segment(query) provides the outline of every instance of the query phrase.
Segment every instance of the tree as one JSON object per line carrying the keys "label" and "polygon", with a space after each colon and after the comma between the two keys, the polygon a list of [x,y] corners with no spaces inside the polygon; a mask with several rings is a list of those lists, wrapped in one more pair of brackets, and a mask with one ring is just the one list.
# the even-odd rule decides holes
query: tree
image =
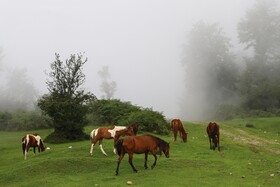
{"label": "tree", "polygon": [[34,104],[37,98],[38,94],[38,92],[34,86],[31,81],[29,81],[26,74],[26,70],[22,69],[15,69],[12,71],[6,71],[5,73],[7,74],[7,78],[3,87],[2,93],[0,99],[1,104],[0,109],[2,111],[18,111],[16,110],[26,111],[34,109]]}
{"label": "tree", "polygon": [[279,34],[280,26],[280,18],[279,9],[276,8],[276,1],[272,0],[258,0],[254,6],[254,7],[248,10],[245,16],[238,24],[238,34],[240,42],[241,43],[246,45],[245,49],[253,49],[254,53],[253,58],[246,58],[246,69],[241,79],[241,92],[244,99],[243,106],[248,109],[269,110],[277,108],[280,108],[280,90],[279,86],[280,82],[280,32]]}
{"label": "tree", "polygon": [[110,75],[108,66],[103,66],[102,70],[98,71],[98,73],[102,80],[102,82],[100,86],[101,90],[105,95],[106,96],[102,96],[109,100],[110,99],[112,99],[116,90],[116,86],[117,86],[116,82],[114,81],[109,82]]}
{"label": "tree", "polygon": [[46,84],[47,84],[49,93],[44,95],[39,99],[38,104],[39,108],[53,120],[53,126],[55,130],[47,139],[50,142],[63,142],[71,140],[75,140],[84,139],[85,135],[82,128],[86,125],[86,115],[89,110],[89,104],[95,100],[96,98],[92,93],[88,92],[86,93],[83,89],[79,88],[84,84],[85,80],[85,76],[82,71],[82,66],[86,63],[87,59],[83,60],[83,54],[72,55],[64,62],[60,60],[60,55],[55,53],[56,59],[51,65],[51,72],[48,74],[51,80],[47,80]]}
{"label": "tree", "polygon": [[277,49],[279,49],[280,37],[279,28],[280,30],[280,16],[279,11],[275,8],[277,4],[274,0],[257,0],[255,6],[247,11],[246,15],[238,24],[238,34],[240,42],[246,45],[246,49],[253,48],[255,52],[256,57],[262,62],[268,59],[269,56]]}
{"label": "tree", "polygon": [[141,110],[140,107],[135,106],[133,105],[129,102],[123,102],[117,99],[113,99],[109,100],[102,99],[97,101],[93,103],[91,107],[92,111],[92,120],[95,124],[110,125],[114,124],[115,125],[125,125],[119,123],[121,119],[122,122],[125,121],[130,113],[136,112]]}
{"label": "tree", "polygon": [[183,52],[183,56],[182,63],[185,68],[185,78],[186,90],[184,94],[182,111],[187,111],[187,119],[201,119],[213,116],[218,106],[222,104],[233,103],[238,95],[236,91],[237,77],[238,72],[236,64],[234,62],[234,55],[230,52],[231,46],[230,41],[218,24],[207,24],[203,22],[199,22],[194,25],[192,30],[188,33],[188,40]]}

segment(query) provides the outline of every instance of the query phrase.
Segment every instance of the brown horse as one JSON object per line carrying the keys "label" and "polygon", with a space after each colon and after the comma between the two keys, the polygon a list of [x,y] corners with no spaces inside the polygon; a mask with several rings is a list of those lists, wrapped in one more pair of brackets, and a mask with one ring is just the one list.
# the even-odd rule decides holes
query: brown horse
{"label": "brown horse", "polygon": [[156,165],[157,159],[157,155],[155,155],[159,152],[161,156],[162,152],[163,152],[168,159],[169,157],[169,143],[168,143],[161,139],[157,137],[150,135],[143,135],[139,136],[130,136],[126,137],[123,139],[119,139],[115,145],[119,156],[116,172],[117,176],[119,172],[119,168],[121,161],[126,153],[128,153],[129,157],[129,163],[131,166],[134,172],[137,172],[137,170],[134,166],[132,162],[133,157],[133,153],[140,154],[144,153],[145,155],[145,161],[144,165],[145,169],[148,169],[147,165],[148,153],[151,153],[154,157],[155,159],[153,165],[151,166],[152,170]]}
{"label": "brown horse", "polygon": [[174,136],[174,141],[176,141],[178,132],[179,130],[179,134],[183,142],[187,142],[187,134],[182,123],[180,119],[173,119],[171,122],[171,129],[173,130]]}
{"label": "brown horse", "polygon": [[39,154],[42,150],[42,152],[45,151],[45,147],[43,142],[40,136],[38,135],[40,134],[29,134],[25,135],[22,139],[22,148],[24,157],[24,161],[25,159],[26,161],[27,153],[31,147],[33,147],[33,151],[35,155],[36,153],[36,147],[38,147],[38,150]]}
{"label": "brown horse", "polygon": [[219,132],[220,130],[219,125],[214,122],[210,122],[207,127],[206,129],[208,136],[210,145],[210,149],[216,150],[215,149],[218,147],[219,152],[220,150],[220,132]]}
{"label": "brown horse", "polygon": [[[121,135],[127,135],[132,136],[130,135],[135,135],[134,130],[137,131],[137,126],[134,124],[128,127],[124,126],[120,126],[106,127],[102,127],[92,130],[92,131],[90,135],[91,144],[90,153],[91,157],[93,154],[93,149],[97,141],[99,141],[99,146],[102,153],[106,156],[108,156],[107,155],[103,148],[102,143],[103,138],[108,139],[114,139],[114,145]],[[114,153],[116,153],[115,147],[114,149]]]}

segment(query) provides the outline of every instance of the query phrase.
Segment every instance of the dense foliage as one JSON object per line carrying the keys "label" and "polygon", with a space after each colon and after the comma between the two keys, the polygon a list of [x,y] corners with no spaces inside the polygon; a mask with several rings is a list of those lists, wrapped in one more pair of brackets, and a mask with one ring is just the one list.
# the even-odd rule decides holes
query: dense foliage
{"label": "dense foliage", "polygon": [[46,116],[40,114],[42,113],[38,112],[35,111],[33,112],[28,111],[30,112],[0,112],[0,130],[3,131],[10,131],[29,130],[34,130],[38,129],[49,128],[50,127],[52,122],[51,119]]}
{"label": "dense foliage", "polygon": [[133,105],[128,102],[123,102],[116,99],[110,100],[99,100],[95,102],[91,105],[91,113],[88,117],[93,124],[106,125],[124,125],[126,126],[136,122],[140,131],[151,132],[161,134],[168,134],[168,124],[166,120],[162,114],[151,109],[144,109],[140,107]]}
{"label": "dense foliage", "polygon": [[238,30],[240,42],[246,45],[246,49],[254,49],[254,55],[252,58],[246,59],[246,67],[241,80],[241,93],[244,99],[243,106],[244,107],[250,110],[256,110],[271,111],[280,108],[280,66],[280,15],[279,10],[276,9],[276,1],[258,1],[253,8],[248,10],[245,18],[240,21],[238,26]]}
{"label": "dense foliage", "polygon": [[[185,68],[185,82],[186,88],[183,101],[181,105],[182,113],[186,111],[196,119],[211,119],[214,117],[221,119],[228,119],[233,117],[256,114],[266,115],[279,115],[280,103],[280,27],[280,12],[275,0],[258,0],[252,8],[248,10],[244,18],[240,20],[237,27],[240,44],[245,46],[244,51],[237,53],[233,53],[233,49],[229,39],[218,24],[207,24],[203,22],[198,22],[188,34],[188,40],[185,46],[184,50],[182,63]],[[245,52],[250,55],[244,56]],[[189,106],[193,106],[190,111]]]}
{"label": "dense foliage", "polygon": [[143,110],[131,113],[130,114],[126,120],[126,122],[135,123],[138,125],[139,131],[152,132],[150,133],[161,134],[168,134],[169,132],[169,124],[161,113],[154,111],[151,109],[141,109]]}
{"label": "dense foliage", "polygon": [[83,60],[83,55],[79,54],[77,55],[71,55],[69,60],[66,60],[64,64],[60,59],[60,55],[56,54],[56,59],[51,65],[52,70],[49,75],[52,80],[48,80],[47,83],[49,93],[41,97],[38,102],[38,105],[42,111],[50,117],[53,121],[53,126],[55,130],[46,140],[50,142],[63,142],[71,140],[75,140],[84,139],[86,136],[83,131],[83,127],[87,124],[86,121],[86,115],[89,110],[89,104],[95,100],[95,96],[89,92],[87,93],[79,87],[85,82],[85,77],[82,71],[82,67],[87,60]]}

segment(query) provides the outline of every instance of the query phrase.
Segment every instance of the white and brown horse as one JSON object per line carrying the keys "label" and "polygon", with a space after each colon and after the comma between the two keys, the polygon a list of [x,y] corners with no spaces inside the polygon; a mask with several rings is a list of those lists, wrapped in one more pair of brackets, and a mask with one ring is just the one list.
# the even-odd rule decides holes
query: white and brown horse
{"label": "white and brown horse", "polygon": [[[92,132],[90,134],[91,145],[90,152],[91,157],[93,154],[93,149],[97,141],[99,141],[99,146],[102,153],[106,156],[108,156],[107,155],[103,148],[102,143],[103,138],[108,139],[114,139],[114,145],[115,145],[116,141],[123,135],[130,135],[128,136],[134,135],[132,136],[136,135],[137,131],[137,127],[135,124],[128,127],[124,126],[120,126],[106,127],[102,127],[92,130]],[[114,147],[114,152],[116,155],[116,151],[115,146]]]}
{"label": "white and brown horse", "polygon": [[45,147],[43,142],[41,138],[38,134],[29,134],[25,135],[22,139],[22,148],[24,157],[24,161],[25,159],[26,161],[27,153],[31,147],[33,147],[33,151],[35,155],[36,153],[36,147],[38,147],[38,152],[45,151]]}

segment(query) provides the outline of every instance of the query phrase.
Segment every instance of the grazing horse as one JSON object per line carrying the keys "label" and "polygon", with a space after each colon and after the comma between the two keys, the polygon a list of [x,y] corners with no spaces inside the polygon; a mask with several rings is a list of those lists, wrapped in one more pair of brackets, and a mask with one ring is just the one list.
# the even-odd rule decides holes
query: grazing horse
{"label": "grazing horse", "polygon": [[210,122],[207,127],[206,129],[208,136],[210,145],[210,149],[216,150],[214,149],[218,147],[219,152],[220,150],[220,142],[219,142],[220,140],[219,135],[220,137],[220,132],[219,132],[220,130],[219,125],[214,122]]}
{"label": "grazing horse", "polygon": [[25,159],[26,161],[27,153],[31,147],[33,147],[33,151],[35,155],[36,153],[36,147],[38,147],[38,150],[39,154],[42,150],[42,152],[45,151],[45,147],[43,142],[40,136],[38,135],[40,134],[29,134],[25,135],[22,139],[22,148],[24,157],[24,161]]}
{"label": "grazing horse", "polygon": [[181,138],[184,141],[182,142],[187,142],[187,134],[182,123],[180,119],[173,119],[171,122],[171,129],[173,130],[174,136],[174,140],[175,142],[177,138],[177,134],[179,130],[179,134]]}
{"label": "grazing horse", "polygon": [[[92,132],[90,134],[91,145],[90,152],[91,157],[93,154],[93,149],[97,141],[99,141],[99,146],[102,153],[106,156],[108,156],[107,155],[103,148],[102,143],[103,138],[108,139],[114,139],[114,145],[121,135],[129,135],[129,136],[133,135],[134,136],[135,134],[133,129],[138,127],[134,124],[133,125],[128,127],[124,126],[120,126],[106,127],[102,127],[92,130]],[[116,150],[114,146],[114,152],[116,155]]]}
{"label": "grazing horse", "polygon": [[148,153],[151,153],[154,157],[155,159],[153,165],[151,166],[152,170],[156,165],[157,159],[157,155],[155,155],[159,152],[161,156],[162,152],[163,152],[168,159],[169,157],[169,143],[168,143],[161,139],[157,137],[150,135],[143,135],[139,136],[130,136],[126,137],[123,139],[119,139],[115,145],[119,156],[116,172],[117,176],[119,172],[119,168],[121,161],[126,153],[128,153],[129,157],[129,163],[131,166],[134,172],[137,172],[137,170],[134,166],[132,162],[133,157],[133,153],[140,154],[144,153],[145,155],[145,161],[144,165],[145,169],[148,169],[147,165]]}

